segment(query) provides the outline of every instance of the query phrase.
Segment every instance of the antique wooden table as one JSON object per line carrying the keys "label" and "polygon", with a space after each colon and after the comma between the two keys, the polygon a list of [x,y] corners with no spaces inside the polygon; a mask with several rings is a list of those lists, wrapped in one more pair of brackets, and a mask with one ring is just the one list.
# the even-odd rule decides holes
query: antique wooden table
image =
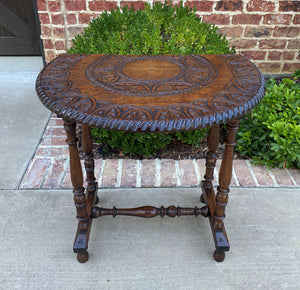
{"label": "antique wooden table", "polygon": [[[229,244],[224,225],[225,209],[227,203],[232,171],[233,148],[240,118],[259,103],[264,93],[264,79],[255,65],[240,55],[147,56],[87,55],[75,55],[65,54],[58,57],[43,69],[37,79],[36,87],[38,95],[44,105],[63,119],[69,146],[71,177],[78,222],[78,226],[73,249],[77,256],[79,262],[86,262],[88,258],[88,242],[92,219],[106,215],[124,215],[148,218],[167,215],[171,217],[186,215],[201,215],[209,218],[215,245],[214,259],[219,262],[225,259],[225,251],[229,251]],[[206,204],[201,208],[186,208],[171,206],[158,208],[151,206],[128,209],[108,209],[96,206],[98,202],[97,192],[98,186],[94,176],[94,162],[92,154],[92,139],[89,126],[121,131],[140,132],[167,132],[191,130],[207,127],[211,127],[208,139],[209,151],[206,158],[206,170],[202,184],[201,201]],[[219,184],[216,195],[212,183],[216,161],[216,149],[219,142],[219,125],[226,123],[225,149],[219,175]],[[87,175],[87,189],[83,189],[83,175],[77,147],[76,122],[83,124],[82,141],[85,154],[85,168]]]}

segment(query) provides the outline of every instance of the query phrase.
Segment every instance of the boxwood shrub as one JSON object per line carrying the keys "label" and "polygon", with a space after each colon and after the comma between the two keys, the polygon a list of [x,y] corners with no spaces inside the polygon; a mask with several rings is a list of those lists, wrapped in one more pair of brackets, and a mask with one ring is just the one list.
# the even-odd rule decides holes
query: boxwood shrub
{"label": "boxwood shrub", "polygon": [[[134,55],[159,55],[214,54],[230,54],[235,53],[235,48],[230,48],[229,43],[223,35],[219,33],[216,26],[202,22],[200,18],[196,15],[195,9],[187,8],[181,1],[178,5],[174,5],[170,2],[161,3],[157,2],[152,7],[146,3],[144,9],[135,11],[126,7],[121,10],[118,8],[109,12],[104,12],[100,17],[93,19],[87,28],[79,35],[74,38],[72,47],[68,53],[93,54],[111,54]],[[126,154],[137,154],[141,156],[148,156],[154,154],[157,149],[170,143],[170,139],[174,138],[193,145],[197,145],[202,137],[206,135],[207,129],[198,130],[189,132],[169,133],[125,133],[93,128],[92,133],[94,138],[104,143],[108,143],[111,147],[120,149]]]}
{"label": "boxwood shrub", "polygon": [[242,154],[250,157],[257,163],[284,168],[295,167],[300,168],[300,69],[293,74],[291,78],[283,78],[278,85],[273,77],[267,82],[265,95],[261,103],[249,114],[241,122],[238,134],[237,149]]}

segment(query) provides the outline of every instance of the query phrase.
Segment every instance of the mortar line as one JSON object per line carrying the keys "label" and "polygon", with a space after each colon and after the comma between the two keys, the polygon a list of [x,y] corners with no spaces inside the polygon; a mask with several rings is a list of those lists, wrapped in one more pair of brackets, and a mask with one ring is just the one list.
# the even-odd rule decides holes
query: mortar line
{"label": "mortar line", "polygon": [[106,160],[104,160],[103,158],[102,163],[99,176],[98,181],[98,186],[100,189],[101,185],[103,176],[105,166]]}
{"label": "mortar line", "polygon": [[199,185],[201,181],[201,177],[199,172],[199,168],[198,164],[197,164],[195,159],[193,159],[194,168],[196,177],[197,185]]}
{"label": "mortar line", "polygon": [[287,168],[283,169],[285,170],[287,174],[291,179],[295,186],[296,185],[297,187],[297,184],[293,176],[292,176]]}
{"label": "mortar line", "polygon": [[249,169],[250,173],[254,180],[255,184],[256,187],[260,186],[259,185],[256,177],[253,171],[250,163],[249,160],[246,160],[246,163]]}
{"label": "mortar line", "polygon": [[175,165],[176,181],[176,187],[182,186],[181,185],[181,175],[179,161],[177,160],[175,160]]}
{"label": "mortar line", "polygon": [[157,158],[156,161],[156,170],[155,179],[156,177],[155,187],[161,187],[161,163],[160,159]]}
{"label": "mortar line", "polygon": [[275,175],[271,172],[272,171],[268,169],[269,176],[271,177],[276,187],[280,187],[279,186],[276,180]]}
{"label": "mortar line", "polygon": [[136,186],[137,188],[141,187],[141,178],[142,164],[141,160],[136,160]]}
{"label": "mortar line", "polygon": [[123,159],[119,159],[118,167],[117,180],[115,186],[115,187],[119,187],[117,188],[121,187],[122,176],[123,164]]}

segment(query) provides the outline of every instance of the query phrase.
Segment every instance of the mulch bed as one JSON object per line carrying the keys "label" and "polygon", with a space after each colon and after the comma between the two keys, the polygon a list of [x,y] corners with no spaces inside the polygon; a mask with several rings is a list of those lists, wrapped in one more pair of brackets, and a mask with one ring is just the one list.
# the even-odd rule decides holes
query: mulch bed
{"label": "mulch bed", "polygon": [[[202,140],[198,146],[193,146],[188,144],[182,143],[176,139],[172,139],[170,144],[165,147],[158,150],[154,155],[146,156],[131,155],[125,154],[120,150],[111,148],[108,144],[100,144],[94,143],[93,150],[93,158],[98,159],[102,158],[105,159],[157,159],[172,159],[176,160],[185,159],[200,159],[205,158],[208,148],[207,139]],[[224,133],[221,129],[220,136],[220,143],[216,152],[218,159],[222,158],[225,146],[224,143]],[[81,138],[79,138],[79,149],[80,157],[83,157],[83,152],[81,144]],[[241,157],[238,152],[234,152],[234,159],[245,159],[245,157]]]}

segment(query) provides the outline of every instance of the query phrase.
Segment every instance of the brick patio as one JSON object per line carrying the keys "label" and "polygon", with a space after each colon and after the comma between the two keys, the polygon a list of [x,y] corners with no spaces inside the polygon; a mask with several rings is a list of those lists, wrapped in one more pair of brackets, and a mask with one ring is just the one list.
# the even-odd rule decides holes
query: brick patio
{"label": "brick patio", "polygon": [[[98,181],[100,188],[112,188],[169,187],[192,187],[199,186],[205,171],[205,159],[188,159],[184,160],[156,159],[135,160],[131,159],[95,159],[95,175]],[[54,189],[71,188],[68,148],[65,141],[66,139],[62,120],[53,115],[50,119],[41,141],[37,148],[33,157],[28,166],[20,185],[20,189]],[[274,168],[269,170],[264,166],[251,164],[248,160],[234,160],[233,165],[232,187],[300,187],[300,170],[294,169],[282,169]],[[217,183],[221,160],[217,160],[215,176],[215,184]]]}

